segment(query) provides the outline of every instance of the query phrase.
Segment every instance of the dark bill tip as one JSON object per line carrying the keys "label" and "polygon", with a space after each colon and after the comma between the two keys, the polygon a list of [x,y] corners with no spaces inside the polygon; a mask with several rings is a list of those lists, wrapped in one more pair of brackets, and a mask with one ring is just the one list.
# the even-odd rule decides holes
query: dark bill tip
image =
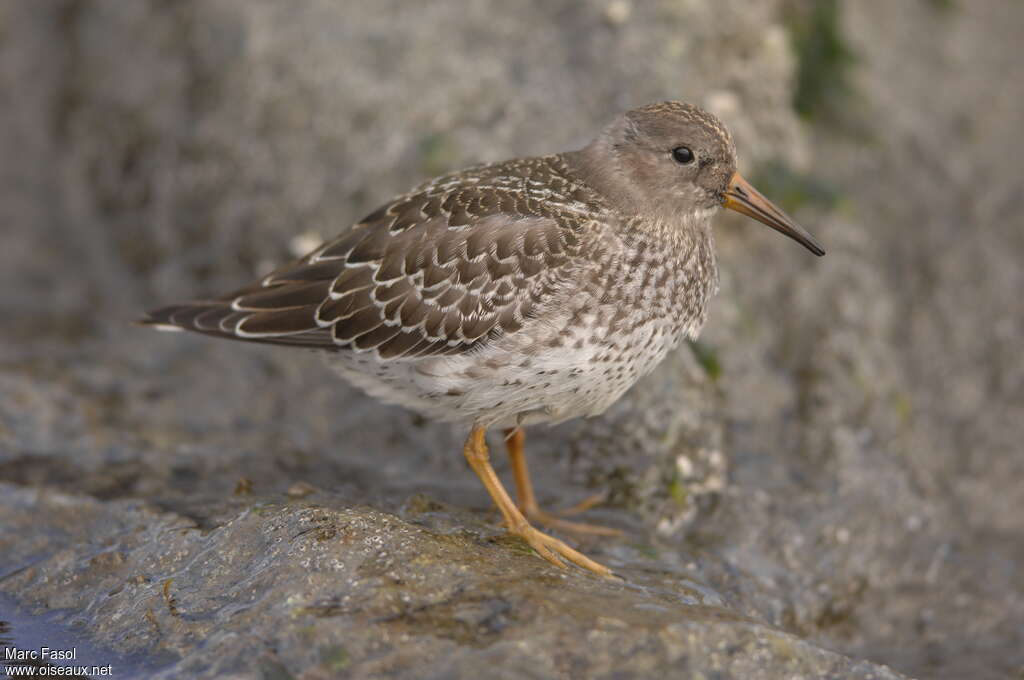
{"label": "dark bill tip", "polygon": [[823,256],[825,252],[821,245],[805,230],[790,217],[759,192],[737,172],[733,175],[728,188],[723,197],[723,207],[730,209],[753,218],[797,241],[817,256]]}

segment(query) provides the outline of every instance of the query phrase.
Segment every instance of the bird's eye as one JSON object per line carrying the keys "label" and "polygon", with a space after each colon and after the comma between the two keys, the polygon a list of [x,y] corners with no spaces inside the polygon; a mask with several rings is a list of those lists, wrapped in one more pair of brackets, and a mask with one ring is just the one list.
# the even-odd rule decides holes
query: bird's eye
{"label": "bird's eye", "polygon": [[691,149],[685,146],[680,146],[672,149],[672,158],[678,163],[682,165],[688,164],[694,161],[695,156]]}

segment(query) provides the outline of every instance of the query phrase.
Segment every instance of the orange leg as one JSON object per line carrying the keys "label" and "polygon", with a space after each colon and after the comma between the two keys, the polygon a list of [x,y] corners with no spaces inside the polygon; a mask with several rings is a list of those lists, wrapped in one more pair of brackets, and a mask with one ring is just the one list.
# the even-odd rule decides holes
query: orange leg
{"label": "orange leg", "polygon": [[522,538],[543,557],[557,566],[564,567],[564,560],[604,576],[612,576],[612,571],[573,549],[560,540],[545,534],[531,526],[504,488],[489,461],[489,453],[486,445],[484,428],[475,427],[471,432],[464,447],[464,454],[467,460],[482,482],[503,516],[507,528],[509,532]]}
{"label": "orange leg", "polygon": [[[525,435],[521,427],[506,431],[506,444],[511,463],[517,491],[518,507],[527,518],[548,527],[573,532],[612,536],[622,535],[622,531],[609,527],[566,521],[541,509],[536,500],[529,472],[524,449]],[[561,514],[576,514],[603,501],[603,495],[599,494],[591,497]]]}

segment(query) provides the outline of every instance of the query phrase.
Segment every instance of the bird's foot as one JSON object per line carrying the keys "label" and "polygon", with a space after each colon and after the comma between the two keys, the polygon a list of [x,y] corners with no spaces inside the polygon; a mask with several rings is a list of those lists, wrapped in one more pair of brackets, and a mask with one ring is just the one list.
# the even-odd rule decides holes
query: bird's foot
{"label": "bird's foot", "polygon": [[553,514],[563,517],[570,517],[579,514],[604,503],[608,498],[608,494],[605,490],[591,495],[574,505],[564,509],[555,511]]}
{"label": "bird's foot", "polygon": [[563,517],[576,515],[604,502],[607,498],[606,493],[597,493],[566,509],[553,512],[542,510],[531,495],[525,502],[520,498],[519,508],[526,518],[548,528],[582,534],[609,536],[620,536],[625,533],[621,530],[610,527],[564,520]]}
{"label": "bird's foot", "polygon": [[518,526],[509,527],[509,533],[520,537],[524,540],[542,557],[553,564],[562,568],[566,567],[566,561],[585,569],[606,577],[612,577],[613,574],[610,569],[575,550],[560,540],[541,532],[528,523],[524,522]]}
{"label": "bird's foot", "polygon": [[580,534],[585,534],[605,536],[621,536],[624,532],[619,529],[605,526],[569,521],[558,516],[566,513],[549,513],[534,505],[520,508],[526,518],[548,528]]}

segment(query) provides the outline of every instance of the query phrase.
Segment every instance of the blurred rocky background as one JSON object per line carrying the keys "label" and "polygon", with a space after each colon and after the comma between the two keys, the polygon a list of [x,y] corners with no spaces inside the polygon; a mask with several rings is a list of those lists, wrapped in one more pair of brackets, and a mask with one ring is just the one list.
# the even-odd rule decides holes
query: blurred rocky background
{"label": "blurred rocky background", "polygon": [[[198,678],[459,677],[1024,678],[1024,303],[1021,131],[1024,126],[1024,80],[1018,76],[1024,4],[1011,0],[761,0],[557,1],[1,0],[0,9],[0,615],[0,642],[25,648],[69,640],[125,677]],[[621,109],[669,97],[715,110],[734,130],[744,173],[803,222],[829,249],[821,260],[754,222],[724,216],[717,221],[722,287],[701,343],[682,348],[604,417],[527,433],[543,503],[565,506],[599,490],[609,501],[586,518],[627,529],[627,538],[579,544],[624,577],[621,583],[554,569],[502,534],[485,494],[460,456],[462,433],[371,402],[326,373],[317,355],[152,332],[129,324],[152,305],[231,289],[338,232],[392,195],[436,173],[471,163],[577,147]]]}

